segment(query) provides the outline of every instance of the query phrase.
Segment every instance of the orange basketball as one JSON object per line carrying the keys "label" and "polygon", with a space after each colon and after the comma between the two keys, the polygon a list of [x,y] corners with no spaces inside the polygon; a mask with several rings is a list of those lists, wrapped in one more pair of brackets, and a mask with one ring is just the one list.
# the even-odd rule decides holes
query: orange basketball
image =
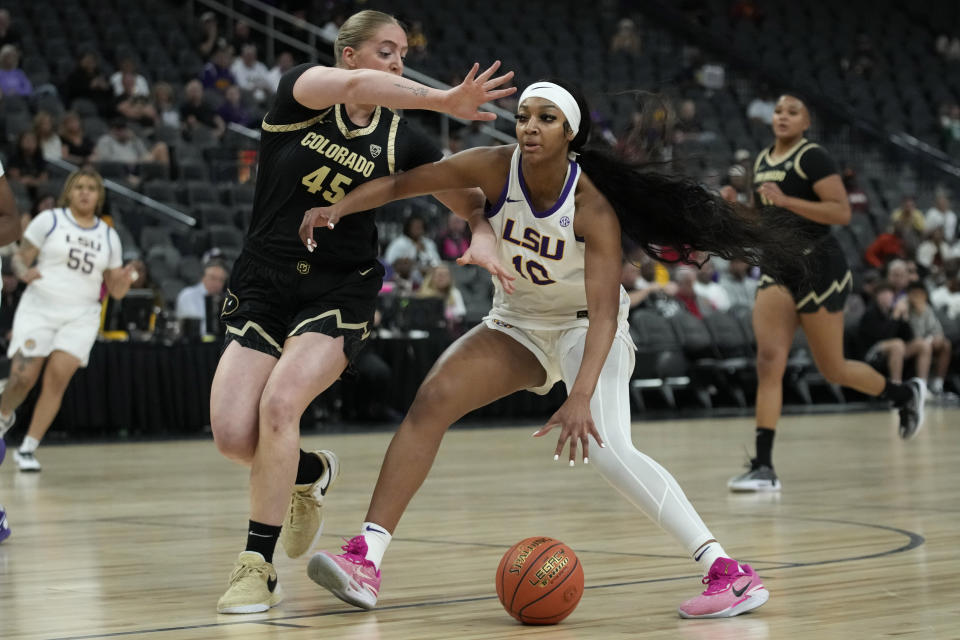
{"label": "orange basketball", "polygon": [[584,588],[584,575],[581,563],[571,548],[559,541],[548,537],[529,537],[515,544],[503,555],[498,567],[496,577],[496,590],[501,603],[509,614],[522,623],[542,625],[556,624],[568,616],[577,606]]}

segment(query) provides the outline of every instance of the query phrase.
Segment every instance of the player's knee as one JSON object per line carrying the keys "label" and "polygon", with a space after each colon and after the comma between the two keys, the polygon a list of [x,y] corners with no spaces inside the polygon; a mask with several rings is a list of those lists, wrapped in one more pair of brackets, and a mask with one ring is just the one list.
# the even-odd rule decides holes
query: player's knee
{"label": "player's knee", "polygon": [[260,405],[260,430],[285,431],[291,427],[298,428],[301,411],[294,406],[292,400],[283,394],[276,393],[263,396]]}
{"label": "player's knee", "polygon": [[219,452],[229,459],[248,464],[252,462],[256,449],[257,440],[254,434],[241,432],[236,429],[236,425],[226,425],[222,420],[211,419],[211,427],[215,442]]}
{"label": "player's knee", "polygon": [[789,351],[779,347],[759,347],[757,354],[757,367],[759,375],[782,374],[786,367]]}
{"label": "player's knee", "polygon": [[[409,422],[417,428],[421,428],[436,424],[446,429],[447,416],[454,410],[457,405],[456,385],[437,376],[433,376],[422,384],[408,413]],[[453,417],[449,419],[450,423],[457,418]]]}

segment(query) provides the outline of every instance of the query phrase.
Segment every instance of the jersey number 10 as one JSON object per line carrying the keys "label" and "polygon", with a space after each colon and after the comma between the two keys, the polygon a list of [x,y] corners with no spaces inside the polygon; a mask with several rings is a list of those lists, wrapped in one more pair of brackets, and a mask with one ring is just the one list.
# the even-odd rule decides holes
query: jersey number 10
{"label": "jersey number 10", "polygon": [[[329,188],[321,193],[322,197],[328,202],[332,204],[337,202],[346,195],[342,185],[351,185],[352,179],[337,172],[328,184]],[[326,179],[331,170],[327,165],[306,175],[302,179],[302,184],[306,186],[309,193],[314,194],[324,188]]]}

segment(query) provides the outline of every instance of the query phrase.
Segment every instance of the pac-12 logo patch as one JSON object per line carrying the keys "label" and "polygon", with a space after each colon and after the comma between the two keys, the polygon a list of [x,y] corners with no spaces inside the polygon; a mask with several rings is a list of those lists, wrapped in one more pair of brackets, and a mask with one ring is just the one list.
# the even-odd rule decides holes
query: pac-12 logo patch
{"label": "pac-12 logo patch", "polygon": [[377,158],[380,154],[382,149],[381,146],[374,144],[370,144],[370,153],[373,158]]}
{"label": "pac-12 logo patch", "polygon": [[569,226],[571,222],[569,217],[568,216],[564,216],[560,218],[559,223],[561,227],[567,227]]}
{"label": "pac-12 logo patch", "polygon": [[793,167],[793,163],[792,161],[788,161],[785,165],[785,170],[788,171]]}

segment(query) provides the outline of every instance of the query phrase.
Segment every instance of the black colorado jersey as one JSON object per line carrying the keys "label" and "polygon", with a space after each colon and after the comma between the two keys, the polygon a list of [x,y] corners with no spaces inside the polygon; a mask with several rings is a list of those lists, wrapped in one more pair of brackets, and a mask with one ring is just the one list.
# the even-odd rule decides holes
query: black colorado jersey
{"label": "black colorado jersey", "polygon": [[262,124],[258,172],[251,222],[247,234],[245,249],[257,257],[281,267],[293,266],[303,275],[310,271],[310,265],[327,268],[350,269],[371,263],[378,255],[377,231],[372,210],[345,216],[333,229],[316,229],[314,235],[318,246],[312,253],[307,251],[298,237],[299,226],[307,209],[335,203],[363,182],[442,159],[442,153],[428,138],[410,128],[407,122],[389,108],[376,107],[367,126],[357,127],[349,121],[344,105],[338,104],[318,112],[303,106],[293,98],[293,84],[312,64],[295,66],[282,76],[275,99]]}
{"label": "black colorado jersey", "polygon": [[[835,162],[821,146],[802,138],[786,155],[775,162],[771,160],[772,147],[766,148],[758,154],[754,167],[753,185],[755,190],[763,183],[770,182],[776,183],[785,195],[811,201],[820,200],[813,188],[814,183],[825,177],[838,172]],[[829,232],[830,226],[818,223],[804,218],[814,232],[823,235]],[[765,205],[771,205],[755,192],[756,201]]]}

